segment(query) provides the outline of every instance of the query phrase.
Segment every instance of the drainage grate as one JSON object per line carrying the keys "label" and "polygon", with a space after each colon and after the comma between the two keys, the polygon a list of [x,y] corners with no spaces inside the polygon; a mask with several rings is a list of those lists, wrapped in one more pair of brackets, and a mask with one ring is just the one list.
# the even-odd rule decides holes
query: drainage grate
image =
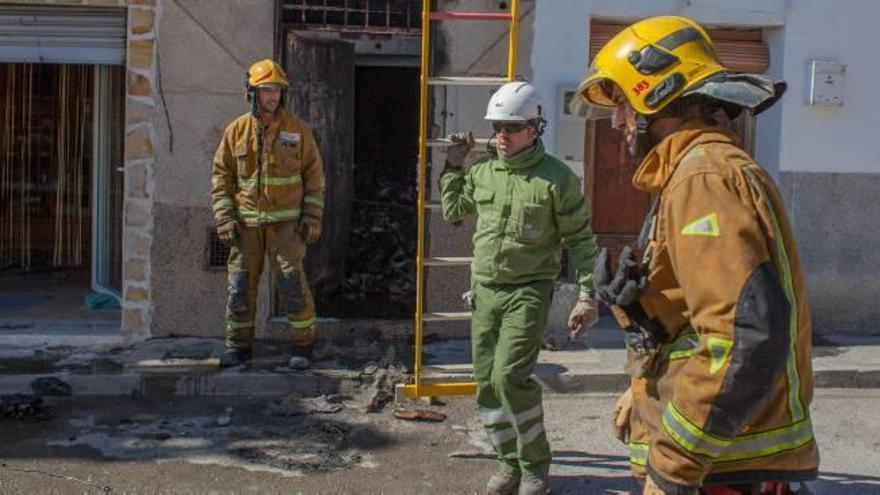
{"label": "drainage grate", "polygon": [[420,34],[422,0],[282,0],[282,23],[291,26],[310,29],[394,34]]}
{"label": "drainage grate", "polygon": [[220,241],[214,228],[207,228],[207,239],[205,253],[205,268],[209,270],[225,270],[227,265],[230,249]]}

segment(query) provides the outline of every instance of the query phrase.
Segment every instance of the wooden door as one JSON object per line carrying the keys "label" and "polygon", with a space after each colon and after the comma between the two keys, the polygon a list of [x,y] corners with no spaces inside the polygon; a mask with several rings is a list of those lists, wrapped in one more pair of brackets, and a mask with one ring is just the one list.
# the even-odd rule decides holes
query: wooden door
{"label": "wooden door", "polygon": [[326,188],[323,235],[317,243],[309,247],[305,262],[307,276],[316,293],[325,293],[334,291],[344,277],[353,196],[354,126],[354,104],[355,60],[353,44],[344,41],[311,38],[291,31],[286,39],[285,68],[291,80],[286,106],[296,116],[312,128],[323,160]]}

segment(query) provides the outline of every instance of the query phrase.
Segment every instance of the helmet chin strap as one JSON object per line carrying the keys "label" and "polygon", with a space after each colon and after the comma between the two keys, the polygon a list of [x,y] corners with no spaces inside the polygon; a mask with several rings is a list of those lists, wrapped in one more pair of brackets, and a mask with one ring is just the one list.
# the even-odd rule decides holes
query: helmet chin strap
{"label": "helmet chin strap", "polygon": [[636,119],[636,133],[635,138],[629,146],[629,152],[636,160],[640,160],[657,144],[655,139],[649,134],[649,128],[652,122],[651,118],[641,114],[637,114]]}

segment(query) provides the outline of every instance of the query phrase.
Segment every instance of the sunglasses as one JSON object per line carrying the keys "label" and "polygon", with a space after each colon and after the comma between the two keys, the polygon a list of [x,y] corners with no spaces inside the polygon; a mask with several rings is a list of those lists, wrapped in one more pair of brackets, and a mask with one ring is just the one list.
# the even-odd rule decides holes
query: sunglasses
{"label": "sunglasses", "polygon": [[519,122],[493,122],[492,125],[493,131],[496,133],[504,132],[507,134],[512,134],[520,132],[528,126],[527,124]]}

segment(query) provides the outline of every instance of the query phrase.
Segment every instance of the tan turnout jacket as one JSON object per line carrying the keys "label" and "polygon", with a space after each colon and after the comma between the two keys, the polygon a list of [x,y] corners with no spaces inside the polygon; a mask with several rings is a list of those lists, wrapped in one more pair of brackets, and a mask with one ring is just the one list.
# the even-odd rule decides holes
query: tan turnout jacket
{"label": "tan turnout jacket", "polygon": [[659,354],[659,371],[644,379],[633,379],[634,405],[631,458],[636,475],[648,473],[669,492],[696,486],[770,480],[799,480],[815,478],[819,459],[808,412],[812,396],[811,353],[811,324],[805,285],[792,232],[780,194],[768,174],[736,145],[736,137],[724,130],[691,123],[662,141],[644,160],[633,179],[635,186],[660,197],[649,247],[649,289],[640,300],[649,316],[658,319],[669,336]]}
{"label": "tan turnout jacket", "polygon": [[262,168],[257,168],[257,130],[258,120],[248,113],[234,120],[226,129],[213,159],[212,188],[213,212],[218,225],[233,220],[238,220],[249,226],[297,220],[304,214],[321,219],[323,214],[325,183],[321,158],[311,130],[283,109],[279,107],[276,117],[264,132]]}

